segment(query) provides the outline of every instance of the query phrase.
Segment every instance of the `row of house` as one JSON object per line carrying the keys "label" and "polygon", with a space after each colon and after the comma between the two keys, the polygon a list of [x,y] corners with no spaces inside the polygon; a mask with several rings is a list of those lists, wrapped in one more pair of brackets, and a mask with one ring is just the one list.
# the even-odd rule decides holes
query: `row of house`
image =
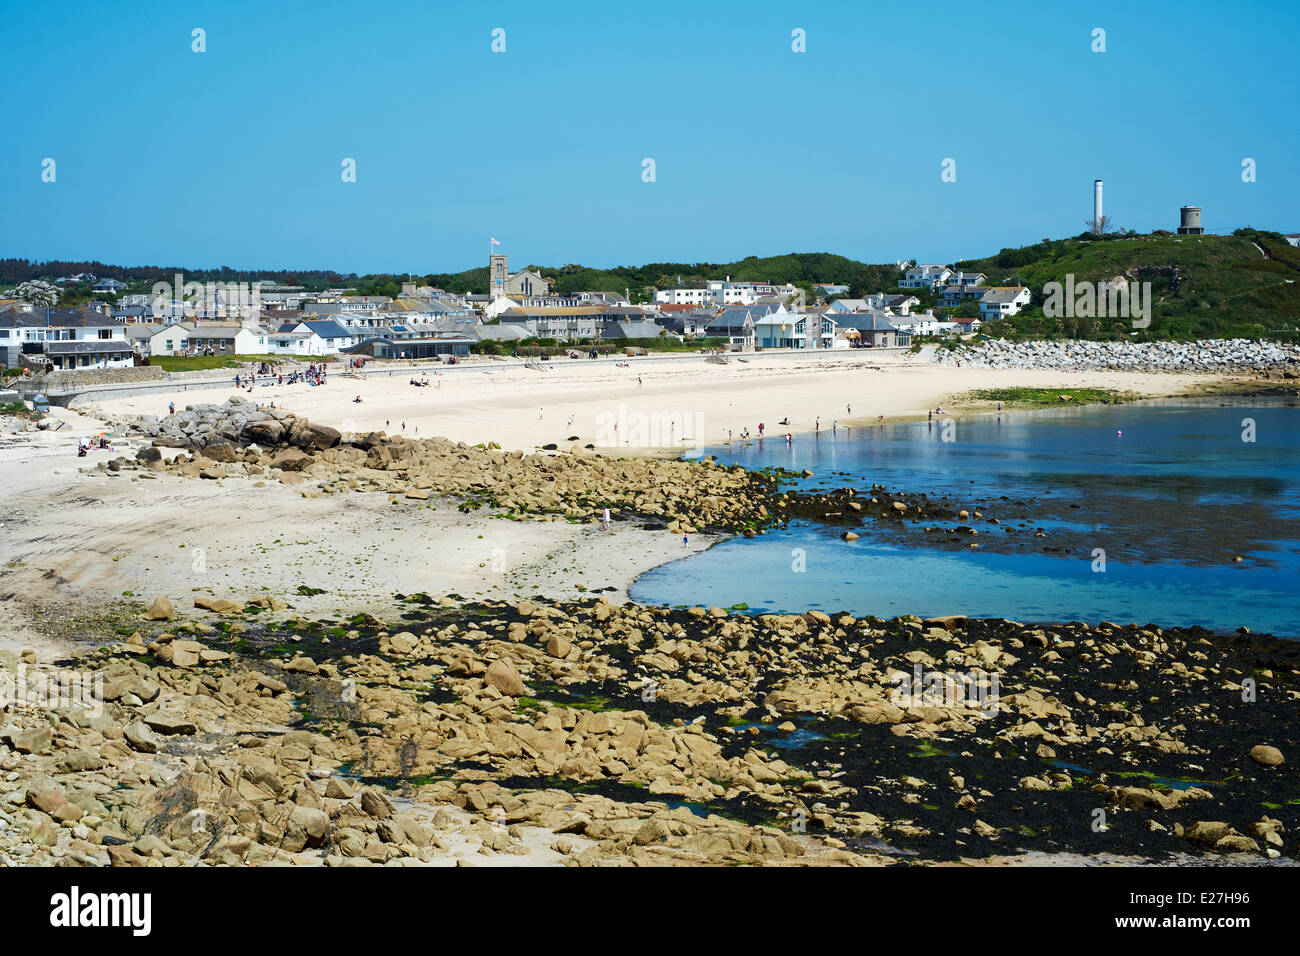
{"label": "row of house", "polygon": [[[662,335],[724,339],[733,350],[770,349],[906,348],[913,336],[973,331],[982,319],[1012,315],[1029,302],[1029,289],[985,286],[986,276],[934,265],[910,266],[899,283],[904,292],[833,298],[829,305],[806,310],[795,286],[748,281],[710,280],[703,289],[661,289],[654,304],[632,305],[625,296],[607,292],[553,293],[551,281],[531,269],[510,273],[505,255],[492,255],[488,295],[455,295],[413,282],[403,283],[398,297],[346,295],[344,290],[309,293],[299,287],[253,284],[258,296],[249,303],[244,288],[215,283],[185,283],[185,299],[125,295],[114,308],[99,302],[80,310],[34,308],[0,303],[0,343],[7,365],[38,352],[59,368],[128,365],[138,357],[215,354],[313,357],[342,354],[393,358],[467,354],[477,343],[541,338],[559,341],[648,339]],[[951,307],[978,300],[981,317],[944,322],[929,313],[912,315],[921,300],[906,290],[925,288],[939,292],[939,304]],[[822,282],[816,289],[827,297],[847,294],[848,286]]]}

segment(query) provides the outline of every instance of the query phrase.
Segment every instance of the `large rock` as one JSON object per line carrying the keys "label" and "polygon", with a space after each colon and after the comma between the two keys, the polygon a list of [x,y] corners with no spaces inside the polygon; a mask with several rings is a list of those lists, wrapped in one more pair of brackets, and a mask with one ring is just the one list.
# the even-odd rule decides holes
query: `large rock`
{"label": "large rock", "polygon": [[194,604],[196,608],[210,611],[221,614],[230,614],[241,613],[244,609],[244,604],[227,599],[202,596],[194,598]]}
{"label": "large rock", "polygon": [[268,419],[263,421],[251,422],[244,427],[243,438],[252,443],[268,447],[279,445],[284,441],[286,433],[285,426],[279,421],[272,419]]}
{"label": "large rock", "polygon": [[270,466],[279,470],[289,472],[300,472],[314,461],[311,456],[296,448],[287,448],[278,451],[271,457]]}
{"label": "large rock", "polygon": [[314,425],[305,419],[296,418],[290,427],[287,440],[293,445],[300,448],[318,451],[334,447],[341,441],[342,436],[339,431],[328,426]]}
{"label": "large rock", "polygon": [[526,695],[528,689],[514,666],[508,661],[504,659],[498,659],[490,664],[485,672],[484,679],[486,683],[504,694],[515,697]]}
{"label": "large rock", "polygon": [[160,711],[143,717],[143,722],[153,730],[166,735],[192,735],[197,731],[194,723],[182,715],[176,713]]}
{"label": "large rock", "polygon": [[51,748],[53,743],[53,733],[51,727],[46,726],[26,730],[16,731],[11,734],[0,735],[0,739],[5,739],[16,752],[24,754],[40,754],[48,752]]}
{"label": "large rock", "polygon": [[1284,757],[1281,751],[1275,747],[1267,745],[1257,745],[1250,750],[1249,755],[1257,764],[1267,767],[1279,766],[1284,763]]}
{"label": "large rock", "polygon": [[158,743],[149,727],[144,722],[138,721],[123,728],[124,735],[129,745],[138,752],[147,753],[157,753]]}
{"label": "large rock", "polygon": [[221,439],[206,445],[198,450],[198,454],[205,458],[222,463],[232,463],[242,460],[242,452],[239,446],[228,440]]}
{"label": "large rock", "polygon": [[154,601],[145,615],[146,620],[169,620],[173,618],[174,614],[174,610],[169,599],[163,596],[158,596]]}

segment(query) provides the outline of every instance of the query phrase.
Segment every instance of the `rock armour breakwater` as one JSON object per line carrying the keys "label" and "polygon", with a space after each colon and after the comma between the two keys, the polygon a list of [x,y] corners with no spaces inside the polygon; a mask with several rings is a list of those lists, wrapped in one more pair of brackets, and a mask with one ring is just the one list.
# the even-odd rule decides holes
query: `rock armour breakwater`
{"label": "rock armour breakwater", "polygon": [[934,357],[935,364],[1002,369],[1051,369],[1075,371],[1108,370],[1135,372],[1288,372],[1300,375],[1300,348],[1245,339],[1188,342],[1144,342],[1048,341],[1016,342],[993,340],[974,346],[962,346],[952,351],[940,349]]}

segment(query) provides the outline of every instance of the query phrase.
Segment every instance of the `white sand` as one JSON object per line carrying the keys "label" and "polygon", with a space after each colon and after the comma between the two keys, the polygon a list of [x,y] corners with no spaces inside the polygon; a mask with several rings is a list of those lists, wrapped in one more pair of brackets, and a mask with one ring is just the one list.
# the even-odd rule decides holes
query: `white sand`
{"label": "white sand", "polygon": [[[145,602],[162,593],[186,611],[196,592],[241,599],[265,593],[288,599],[305,615],[350,612],[390,598],[395,592],[506,598],[540,594],[560,601],[612,585],[609,600],[626,600],[626,588],[642,571],[709,545],[709,538],[694,535],[687,549],[678,536],[618,526],[613,534],[563,522],[513,521],[459,513],[450,503],[395,501],[382,492],[306,499],[293,487],[234,479],[213,482],[170,477],[91,477],[78,469],[135,448],[75,457],[76,435],[99,431],[101,421],[57,409],[70,426],[59,432],[27,432],[0,442],[0,486],[7,490],[0,517],[0,646],[33,647],[47,657],[63,645],[45,639],[32,622],[40,608],[90,608],[128,593]],[[727,432],[767,422],[770,435],[788,430],[775,423],[788,414],[793,433],[811,430],[816,419],[852,424],[920,417],[937,404],[961,413],[960,395],[969,389],[1013,385],[1119,388],[1148,396],[1179,394],[1214,381],[1212,376],[1007,371],[937,367],[908,358],[856,352],[818,355],[757,355],[721,367],[696,358],[636,362],[619,369],[612,360],[554,360],[547,372],[488,363],[445,368],[441,388],[412,388],[408,374],[359,380],[333,376],[328,385],[257,389],[256,398],[348,431],[406,427],[406,435],[444,435],[471,443],[493,440],[527,450],[577,434],[582,442],[595,441],[599,416],[631,418],[638,413],[681,413],[690,423],[701,417],[705,443],[725,441]],[[99,414],[165,413],[166,405],[223,401],[234,388],[125,399],[102,403]],[[326,590],[320,597],[295,596],[299,584]],[[656,453],[676,453],[695,444],[678,442]]]}
{"label": "white sand", "polygon": [[[933,407],[958,408],[957,398],[970,389],[1013,385],[1117,388],[1152,397],[1181,393],[1216,380],[1214,376],[1101,372],[1074,373],[941,367],[904,355],[858,350],[838,353],[749,355],[723,366],[706,363],[701,356],[630,361],[630,368],[618,368],[613,360],[552,359],[546,372],[486,361],[450,367],[422,364],[399,376],[355,379],[333,375],[326,386],[257,387],[249,399],[281,405],[316,422],[355,432],[382,430],[419,437],[444,436],[470,443],[497,441],[505,448],[530,450],[552,441],[565,448],[570,435],[607,449],[615,444],[607,423],[676,414],[693,427],[689,442],[673,432],[658,443],[629,445],[626,424],[618,438],[621,449],[678,453],[701,444],[718,444],[747,427],[756,435],[758,423],[765,422],[769,435],[812,431],[819,416],[824,429],[836,422],[862,426],[882,415],[889,421],[923,417]],[[219,402],[236,392],[232,388],[170,393],[107,401],[95,406],[103,415],[166,414],[167,404]],[[426,374],[441,387],[415,388],[409,378]],[[777,425],[788,416],[790,426]]]}

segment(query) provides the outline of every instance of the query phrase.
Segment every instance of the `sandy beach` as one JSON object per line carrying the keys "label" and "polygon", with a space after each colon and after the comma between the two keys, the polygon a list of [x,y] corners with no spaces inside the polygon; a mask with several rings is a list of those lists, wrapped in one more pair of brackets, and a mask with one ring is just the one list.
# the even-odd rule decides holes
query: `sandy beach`
{"label": "sandy beach", "polygon": [[[570,599],[598,590],[613,602],[626,600],[626,587],[644,570],[709,546],[716,538],[696,534],[687,548],[679,535],[615,525],[607,533],[594,526],[542,521],[514,521],[461,513],[450,503],[412,502],[381,493],[309,499],[290,486],[241,480],[197,482],[165,475],[149,480],[136,476],[90,477],[78,468],[121,453],[124,445],[78,460],[66,431],[28,433],[0,453],[0,484],[15,490],[0,513],[0,625],[0,647],[34,647],[46,658],[65,650],[60,622],[118,599],[150,600],[153,596],[295,594],[300,586],[323,591],[324,595],[295,595],[294,607],[306,614],[354,613],[401,593],[458,594],[466,598],[516,599],[542,594]],[[99,429],[98,421],[68,415],[76,433]],[[33,616],[48,625],[44,633],[31,627]]]}
{"label": "sandy beach", "polygon": [[[719,365],[692,358],[634,364],[557,362],[547,371],[485,364],[272,388],[241,395],[354,434],[383,429],[528,452],[553,443],[560,452],[525,457],[434,442],[366,440],[321,450],[307,473],[265,467],[260,449],[229,466],[200,465],[167,447],[163,462],[134,461],[151,439],[120,427],[125,418],[227,400],[235,388],[124,399],[50,413],[64,425],[0,438],[0,667],[52,674],[70,657],[111,684],[105,718],[50,732],[52,711],[29,706],[3,734],[30,757],[10,759],[13,785],[39,802],[0,847],[0,863],[19,865],[70,852],[90,866],[299,865],[889,865],[904,845],[931,863],[1090,859],[1087,844],[1040,842],[1018,853],[1027,813],[1036,828],[1096,804],[1084,781],[1046,766],[1037,777],[1000,753],[1033,733],[1042,760],[1058,753],[1090,767],[1134,745],[1113,715],[1126,693],[1113,683],[1115,654],[1144,668],[1152,646],[1178,662],[1192,637],[1112,625],[1061,625],[1074,641],[1115,647],[1093,674],[1056,654],[1057,675],[1033,651],[1061,638],[1008,621],[856,619],[847,614],[745,615],[723,607],[659,608],[630,604],[627,590],[640,573],[722,541],[722,534],[683,533],[676,508],[732,507],[752,477],[702,463],[598,459],[611,420],[628,427],[640,415],[700,429],[693,435],[658,434],[649,454],[669,456],[789,417],[789,432],[919,418],[938,405],[955,417],[990,411],[969,390],[1017,385],[1109,388],[1146,398],[1206,391],[1227,380],[1208,375],[1034,372],[939,367],[894,355],[760,356]],[[905,710],[887,697],[894,673],[915,662],[921,636],[939,658],[996,665],[1004,682],[1002,730],[988,730],[960,701]],[[1178,852],[1197,840],[1250,861],[1279,859],[1277,821],[1223,809],[1231,821],[1168,836],[1162,847]],[[1267,764],[1284,738],[1280,703],[1251,729],[1225,718],[1219,746]],[[1172,712],[1153,713],[1140,765],[1159,777],[1185,774]],[[637,476],[639,502],[604,531],[584,494],[618,497],[610,475]],[[813,778],[781,741],[806,726],[835,760]],[[1105,800],[1175,810],[1182,797],[1116,785]],[[482,496],[562,494],[542,509],[478,506]],[[1115,860],[1147,860],[1146,833],[1136,831],[1114,845]],[[1218,648],[1215,667],[1271,674],[1272,656],[1242,663]],[[396,453],[409,446],[438,459],[397,458],[389,471],[360,449]],[[112,430],[112,447],[76,457],[76,438]],[[944,784],[928,745],[956,734]],[[218,821],[211,833],[169,807],[196,805]],[[1065,680],[1086,692],[1058,701],[1052,688]],[[412,388],[410,374],[427,375],[442,387]],[[364,475],[372,491],[348,489],[349,475]],[[755,534],[741,522],[701,527]],[[912,788],[950,790],[951,800],[921,795]],[[458,462],[459,471],[430,479],[431,469]],[[1280,801],[1283,779],[1261,794]],[[63,790],[43,782],[59,770]]]}
{"label": "sandy beach", "polygon": [[[285,485],[236,479],[194,483],[170,475],[94,477],[82,473],[102,458],[134,453],[138,441],[77,459],[75,440],[127,415],[166,414],[166,404],[218,403],[237,393],[351,433],[386,429],[412,437],[445,436],[468,443],[496,441],[507,450],[598,443],[603,420],[635,421],[637,414],[703,425],[698,440],[618,448],[629,453],[675,455],[767,422],[769,435],[823,428],[919,418],[938,405],[957,415],[985,409],[962,398],[971,389],[1017,385],[1113,388],[1151,397],[1183,394],[1214,385],[1215,376],[1100,372],[1083,373],[938,367],[911,356],[838,352],[821,356],[756,355],[720,366],[692,357],[629,363],[554,360],[546,372],[485,362],[451,367],[424,364],[407,374],[354,378],[333,374],[326,386],[258,387],[251,396],[231,388],[127,398],[52,412],[67,424],[57,432],[29,431],[9,438],[0,453],[0,482],[12,490],[0,515],[0,612],[6,647],[34,647],[46,658],[61,651],[60,630],[38,608],[91,608],[120,599],[148,600],[153,594],[292,594],[301,586],[326,593],[295,598],[304,613],[350,612],[398,593],[458,594],[466,598],[507,599],[538,595],[562,601],[599,590],[611,601],[623,601],[633,579],[650,568],[710,546],[717,538],[645,532],[616,525],[612,532],[559,522],[511,521],[458,512],[450,503],[412,502],[381,493],[312,499]],[[415,388],[408,380],[428,375],[434,386]]]}
{"label": "sandy beach", "polygon": [[[641,453],[678,454],[700,445],[715,445],[765,423],[768,435],[798,434],[838,424],[851,426],[923,418],[929,409],[962,410],[961,396],[970,390],[1008,386],[1096,387],[1131,391],[1145,398],[1184,394],[1220,380],[1210,375],[955,368],[934,365],[917,356],[859,351],[811,355],[791,353],[734,357],[725,365],[708,364],[701,356],[628,361],[628,367],[618,367],[614,360],[551,360],[545,372],[483,360],[458,366],[418,365],[407,374],[355,378],[332,374],[326,386],[260,386],[245,397],[260,403],[272,402],[310,420],[349,432],[382,431],[414,437],[443,436],[470,444],[494,441],[506,449],[530,450],[552,442],[565,448],[574,435],[580,443]],[[107,417],[144,414],[165,415],[167,406],[220,401],[238,392],[231,388],[169,393],[105,401],[86,410]],[[681,432],[656,429],[649,444],[635,443],[637,415],[644,421],[683,421]],[[409,379],[429,376],[431,387],[412,387]],[[630,422],[616,439],[609,425]]]}

